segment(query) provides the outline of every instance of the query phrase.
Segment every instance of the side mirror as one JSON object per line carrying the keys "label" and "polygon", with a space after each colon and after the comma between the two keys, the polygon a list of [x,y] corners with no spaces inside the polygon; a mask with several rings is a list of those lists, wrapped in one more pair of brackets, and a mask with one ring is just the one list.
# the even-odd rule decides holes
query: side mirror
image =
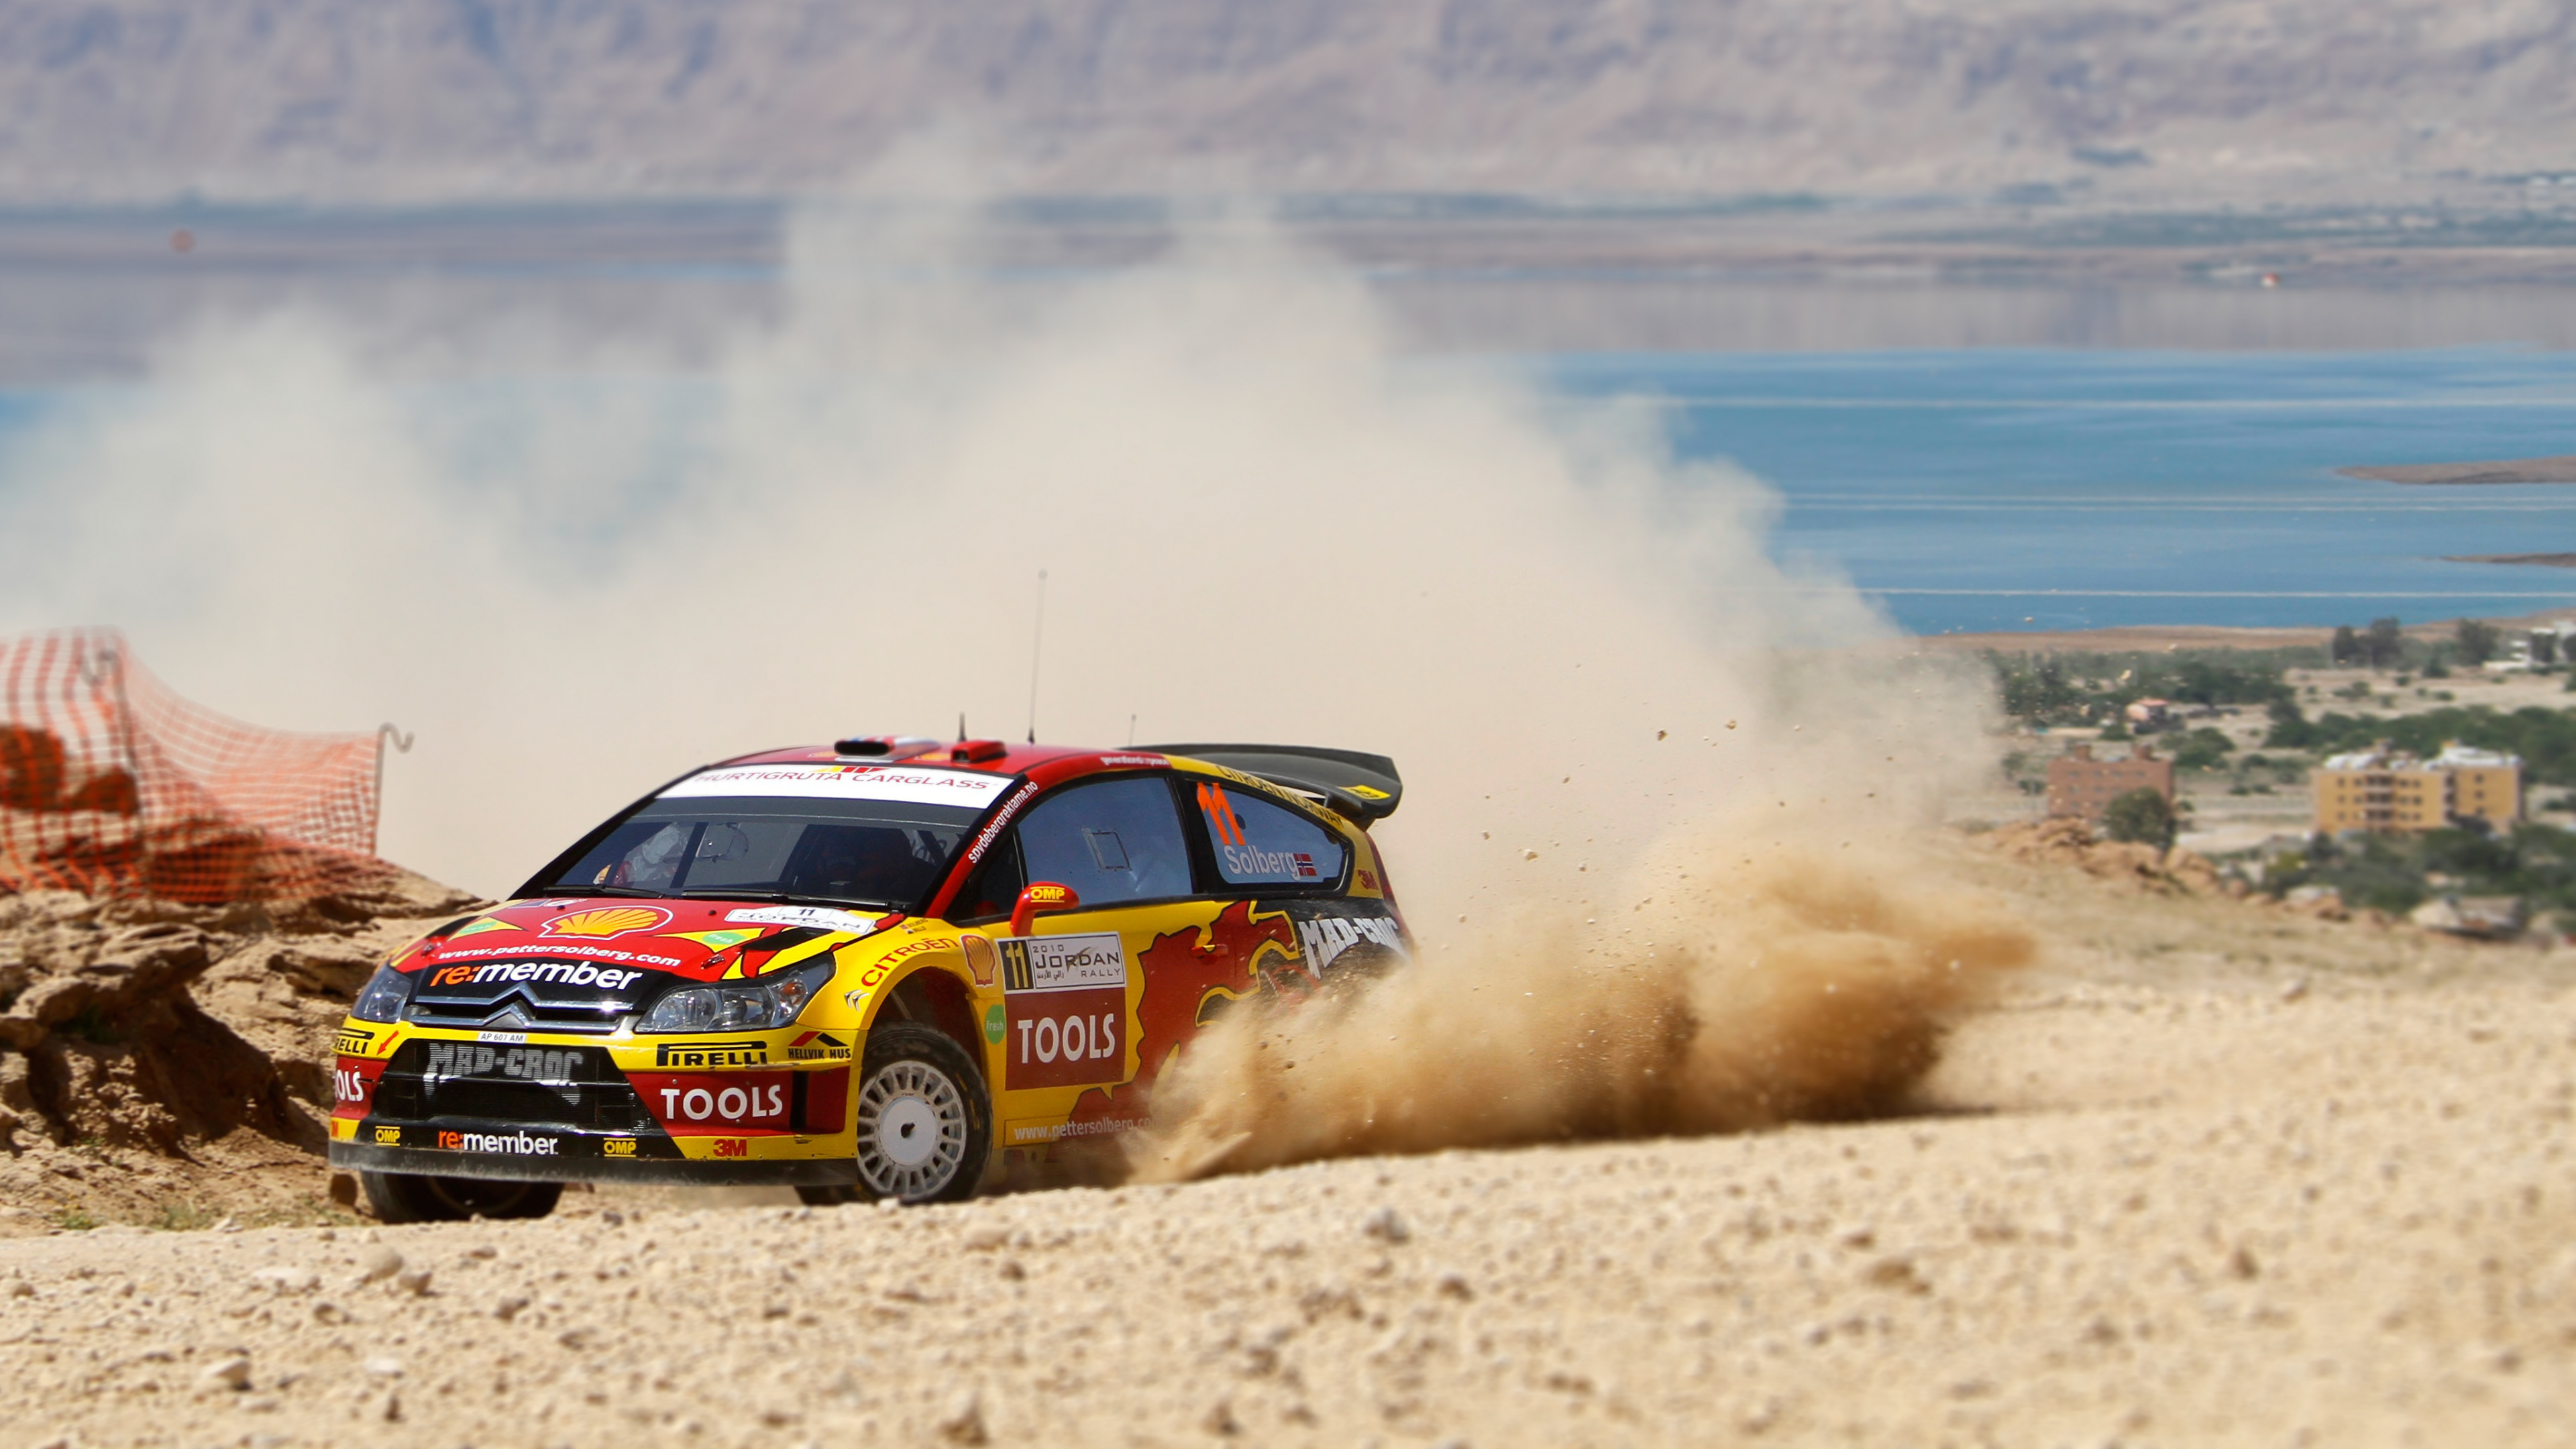
{"label": "side mirror", "polygon": [[1025,887],[1018,895],[1010,922],[1010,932],[1017,937],[1030,934],[1036,916],[1041,912],[1063,912],[1080,908],[1079,895],[1069,886],[1053,882],[1035,882]]}

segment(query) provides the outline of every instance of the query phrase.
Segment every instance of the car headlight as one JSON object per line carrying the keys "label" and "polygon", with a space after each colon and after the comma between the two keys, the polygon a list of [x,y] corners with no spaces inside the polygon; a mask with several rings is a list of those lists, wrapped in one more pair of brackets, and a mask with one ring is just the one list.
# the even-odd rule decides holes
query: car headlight
{"label": "car headlight", "polygon": [[388,966],[380,966],[360,990],[350,1010],[351,1016],[358,1020],[379,1023],[399,1022],[411,988],[410,978]]}
{"label": "car headlight", "polygon": [[773,1029],[791,1024],[837,969],[829,960],[757,981],[682,988],[667,993],[655,1003],[636,1027],[638,1033],[693,1033]]}

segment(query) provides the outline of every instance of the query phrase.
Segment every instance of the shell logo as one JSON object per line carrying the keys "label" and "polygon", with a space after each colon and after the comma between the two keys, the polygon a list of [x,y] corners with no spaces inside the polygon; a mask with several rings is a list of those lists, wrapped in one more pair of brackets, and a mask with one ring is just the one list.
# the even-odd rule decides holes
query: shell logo
{"label": "shell logo", "polygon": [[603,938],[661,927],[672,919],[671,913],[665,909],[644,907],[608,907],[576,912],[551,919],[543,924],[542,933],[548,935]]}

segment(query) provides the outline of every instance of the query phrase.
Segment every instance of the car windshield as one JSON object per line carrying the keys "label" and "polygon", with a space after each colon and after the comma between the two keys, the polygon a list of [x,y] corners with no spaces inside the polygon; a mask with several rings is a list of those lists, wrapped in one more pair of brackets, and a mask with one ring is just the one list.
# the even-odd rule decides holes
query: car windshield
{"label": "car windshield", "polygon": [[543,888],[565,893],[681,895],[840,903],[909,909],[928,896],[980,809],[899,801],[733,796],[666,796],[635,812]]}

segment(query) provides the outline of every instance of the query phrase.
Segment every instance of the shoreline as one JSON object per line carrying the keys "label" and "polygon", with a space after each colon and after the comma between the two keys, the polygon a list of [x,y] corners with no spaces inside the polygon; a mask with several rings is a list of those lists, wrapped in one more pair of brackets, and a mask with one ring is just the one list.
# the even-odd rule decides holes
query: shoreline
{"label": "shoreline", "polygon": [[[2123,625],[2083,630],[2042,630],[1906,636],[1915,646],[1960,652],[2107,653],[2179,652],[2185,650],[2263,650],[2329,647],[2336,626]],[[2576,616],[2576,609],[2554,609],[2516,617],[2479,620],[2504,630],[2539,628]],[[2451,618],[2402,626],[2405,637],[2429,642],[2450,639],[2463,619]],[[2559,555],[2572,561],[2564,567],[2576,567],[2576,555]]]}
{"label": "shoreline", "polygon": [[2546,457],[2412,465],[2346,467],[2335,470],[2344,477],[2414,486],[2542,485],[2576,483],[2576,454]]}
{"label": "shoreline", "polygon": [[2576,568],[2576,553],[2525,553],[2457,556],[2444,556],[2444,561],[2501,565]]}

